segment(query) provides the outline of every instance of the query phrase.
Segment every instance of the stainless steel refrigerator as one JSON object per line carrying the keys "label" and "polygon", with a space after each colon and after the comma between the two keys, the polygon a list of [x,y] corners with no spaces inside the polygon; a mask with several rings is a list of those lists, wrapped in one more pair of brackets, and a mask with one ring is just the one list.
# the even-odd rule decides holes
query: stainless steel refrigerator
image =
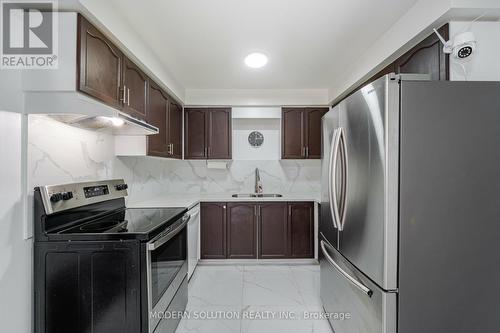
{"label": "stainless steel refrigerator", "polygon": [[399,76],[390,74],[360,89],[330,110],[322,119],[322,197],[320,227],[321,298],[326,312],[343,314],[329,320],[335,333],[387,333],[500,332],[500,326],[500,234],[500,82],[460,82],[428,81],[418,76]]}

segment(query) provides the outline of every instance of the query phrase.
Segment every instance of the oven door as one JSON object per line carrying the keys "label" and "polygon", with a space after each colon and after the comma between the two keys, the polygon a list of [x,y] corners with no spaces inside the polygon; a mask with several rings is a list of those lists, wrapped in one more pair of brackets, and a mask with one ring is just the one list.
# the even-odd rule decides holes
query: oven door
{"label": "oven door", "polygon": [[162,317],[163,312],[165,312],[175,295],[187,275],[187,230],[186,226],[189,220],[189,215],[185,215],[182,219],[178,220],[163,232],[148,243],[146,250],[148,299],[148,320],[149,332],[154,332]]}

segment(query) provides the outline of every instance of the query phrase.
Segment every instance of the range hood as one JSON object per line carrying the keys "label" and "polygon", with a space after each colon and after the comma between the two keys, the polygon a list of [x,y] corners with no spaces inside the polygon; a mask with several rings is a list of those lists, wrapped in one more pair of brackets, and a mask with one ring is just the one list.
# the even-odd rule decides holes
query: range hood
{"label": "range hood", "polygon": [[25,96],[26,109],[28,113],[37,114],[45,114],[52,118],[67,124],[78,127],[93,130],[109,130],[113,135],[136,136],[153,135],[159,133],[159,129],[154,126],[115,109],[78,92],[28,92]]}
{"label": "range hood", "polygon": [[81,128],[93,130],[100,130],[109,129],[113,135],[125,135],[129,136],[134,135],[151,135],[159,133],[159,129],[145,122],[120,112],[116,112],[116,115],[112,117],[106,116],[91,116],[71,114],[49,114],[50,117],[67,124]]}

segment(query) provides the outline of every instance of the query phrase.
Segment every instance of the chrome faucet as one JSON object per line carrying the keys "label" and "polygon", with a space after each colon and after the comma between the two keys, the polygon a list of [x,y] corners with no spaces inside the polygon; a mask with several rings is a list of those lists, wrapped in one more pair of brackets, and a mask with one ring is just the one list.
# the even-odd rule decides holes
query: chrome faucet
{"label": "chrome faucet", "polygon": [[260,194],[263,193],[263,188],[262,183],[260,177],[259,169],[257,167],[255,170],[255,192],[256,194]]}

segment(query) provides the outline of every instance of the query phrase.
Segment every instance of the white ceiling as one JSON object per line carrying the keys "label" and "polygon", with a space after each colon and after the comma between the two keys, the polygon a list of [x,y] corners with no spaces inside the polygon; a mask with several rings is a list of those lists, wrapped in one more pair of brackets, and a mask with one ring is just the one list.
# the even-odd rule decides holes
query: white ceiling
{"label": "white ceiling", "polygon": [[[151,48],[177,80],[187,89],[327,89],[336,75],[343,74],[344,68],[357,59],[414,4],[416,0],[212,0],[149,0],[145,1],[129,0],[109,0],[113,5]],[[260,69],[251,69],[244,66],[243,59],[248,53],[256,51],[265,52],[269,57],[269,65]]]}

